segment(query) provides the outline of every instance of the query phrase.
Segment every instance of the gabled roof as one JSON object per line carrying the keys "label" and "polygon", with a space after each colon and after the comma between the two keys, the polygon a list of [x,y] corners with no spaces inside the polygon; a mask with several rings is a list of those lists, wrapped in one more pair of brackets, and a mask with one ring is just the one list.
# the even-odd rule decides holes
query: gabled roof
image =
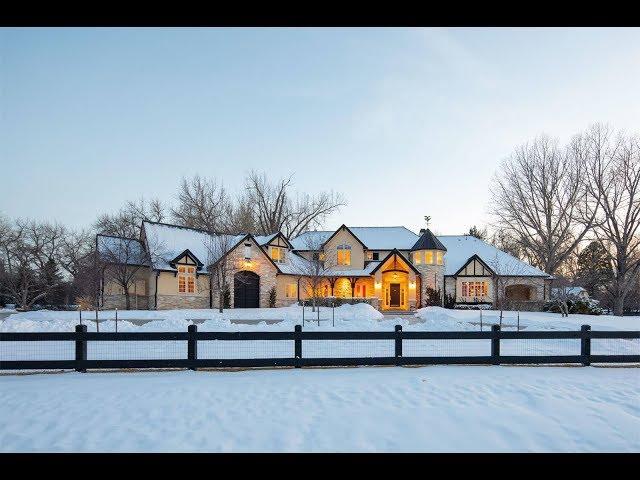
{"label": "gabled roof", "polygon": [[[465,269],[469,264],[475,260],[476,260],[486,269],[492,274],[494,274],[495,273],[492,268],[487,265],[477,254],[473,254],[454,274],[455,276],[459,275],[461,271]],[[475,273],[475,268],[474,270],[474,275]]]}
{"label": "gabled roof", "polygon": [[245,238],[247,234],[236,235],[214,234],[204,230],[153,222],[144,221],[142,226],[147,248],[151,258],[152,269],[174,271],[176,269],[171,265],[172,261],[178,257],[187,250],[199,261],[204,264],[210,261],[212,256],[208,248],[217,236],[221,238],[220,244],[224,245],[227,252],[236,246],[238,242]]}
{"label": "gabled roof", "polygon": [[185,257],[185,256],[189,258],[200,268],[205,265],[188,249],[186,249],[172,260],[168,263],[174,268],[176,268],[175,266],[181,259]]}
{"label": "gabled roof", "polygon": [[371,270],[370,274],[374,274],[378,270],[384,265],[386,261],[394,255],[398,255],[408,266],[411,269],[416,273],[420,275],[420,271],[407,259],[403,256],[401,252],[396,249],[394,249],[381,261]]}
{"label": "gabled roof", "polygon": [[417,250],[439,250],[446,251],[446,248],[429,229],[427,229],[411,248],[412,251]]}
{"label": "gabled roof", "polygon": [[274,239],[278,237],[284,240],[287,245],[291,248],[294,248],[290,242],[282,232],[277,232],[272,234],[259,236],[254,236],[255,241],[261,246],[269,245]]}
{"label": "gabled roof", "polygon": [[323,245],[344,226],[351,232],[365,248],[371,250],[391,250],[395,248],[402,250],[410,250],[419,237],[413,232],[402,226],[348,227],[345,224],[335,231],[308,231],[291,240],[294,249],[302,251],[309,250],[309,244],[316,245]]}
{"label": "gabled roof", "polygon": [[522,261],[486,242],[470,235],[443,235],[438,238],[447,249],[447,253],[444,257],[445,265],[445,275],[453,276],[469,261],[472,256],[476,255],[492,270],[499,275],[512,276],[533,276],[549,278],[548,274]]}

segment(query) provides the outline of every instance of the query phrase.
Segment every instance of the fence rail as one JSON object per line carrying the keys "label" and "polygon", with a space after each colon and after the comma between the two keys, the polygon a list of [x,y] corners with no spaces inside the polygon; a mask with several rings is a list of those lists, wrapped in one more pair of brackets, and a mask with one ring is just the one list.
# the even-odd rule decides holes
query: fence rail
{"label": "fence rail", "polygon": [[[463,331],[459,332],[405,331],[398,324],[393,331],[339,332],[303,331],[299,324],[292,332],[197,332],[197,325],[188,325],[188,332],[87,332],[87,325],[78,325],[75,332],[0,333],[0,370],[43,369],[74,369],[81,372],[91,369],[132,368],[186,368],[191,369],[219,367],[274,367],[404,365],[452,364],[489,365],[512,364],[579,364],[587,366],[593,363],[640,363],[640,340],[640,331],[591,331],[590,326],[584,324],[580,331],[501,331],[499,325],[493,325],[491,331],[479,332]],[[160,358],[150,359],[130,358],[150,344],[130,349],[126,358],[89,358],[89,347],[104,346],[104,342],[111,347],[132,342],[181,342],[173,353],[181,358]],[[573,354],[541,354],[507,355],[501,354],[501,346],[513,341],[524,342],[530,340],[579,341]],[[55,359],[50,351],[37,351],[35,355],[24,353],[28,348],[10,350],[13,342],[21,342],[29,347],[38,347],[43,342],[66,343],[68,347],[62,354],[73,358]],[[591,354],[591,346],[594,339],[630,341],[621,354]],[[464,341],[485,341],[475,345],[473,354],[450,355],[435,355],[442,344],[450,341],[449,348],[460,349]],[[250,354],[234,355],[230,358],[221,358],[221,348],[225,343],[237,345],[237,341],[250,348]],[[403,355],[403,351],[414,345],[415,341],[428,341],[416,355]],[[199,353],[198,347],[212,346],[211,342],[223,342],[213,344],[213,359]],[[273,347],[278,342],[288,342],[287,348],[279,350]],[[336,356],[328,345],[339,344]],[[166,355],[166,350],[160,350],[158,355]],[[8,351],[12,352],[8,361],[5,357]],[[365,347],[354,347],[359,341]],[[356,350],[356,356],[345,355]]]}

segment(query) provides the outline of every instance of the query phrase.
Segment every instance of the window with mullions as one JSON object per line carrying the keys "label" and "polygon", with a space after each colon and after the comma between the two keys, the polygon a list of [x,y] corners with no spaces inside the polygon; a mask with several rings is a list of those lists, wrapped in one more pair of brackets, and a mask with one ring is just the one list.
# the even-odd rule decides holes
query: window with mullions
{"label": "window with mullions", "polygon": [[179,265],[178,268],[178,287],[179,293],[195,293],[195,267]]}
{"label": "window with mullions", "polygon": [[351,245],[341,244],[343,245],[338,245],[337,250],[337,265],[344,265],[348,266],[351,262]]}

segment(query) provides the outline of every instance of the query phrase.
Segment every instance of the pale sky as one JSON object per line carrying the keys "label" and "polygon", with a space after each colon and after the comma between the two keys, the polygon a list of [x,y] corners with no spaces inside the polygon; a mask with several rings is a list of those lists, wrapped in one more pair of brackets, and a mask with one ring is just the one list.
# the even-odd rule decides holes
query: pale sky
{"label": "pale sky", "polygon": [[336,190],[342,193],[350,204],[328,221],[327,226],[404,225],[416,231],[423,226],[424,214],[432,217],[431,227],[440,234],[458,234],[487,221],[488,184],[498,165],[516,146],[544,132],[563,140],[598,121],[631,132],[640,132],[640,29],[488,28],[433,29],[403,28],[316,28],[26,29],[0,28],[0,212],[8,216],[55,220],[77,227],[89,225],[99,213],[114,211],[127,200],[143,196],[172,200],[182,175],[216,176],[231,190],[240,189],[244,174],[254,167],[276,178],[294,173],[295,186],[302,191]]}

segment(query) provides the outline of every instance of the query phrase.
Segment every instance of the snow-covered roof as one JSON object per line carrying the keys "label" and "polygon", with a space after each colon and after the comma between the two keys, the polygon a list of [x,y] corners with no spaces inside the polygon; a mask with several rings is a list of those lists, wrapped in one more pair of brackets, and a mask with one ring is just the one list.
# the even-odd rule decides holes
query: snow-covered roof
{"label": "snow-covered roof", "polygon": [[[169,263],[187,249],[204,264],[215,260],[214,256],[208,250],[221,247],[228,251],[244,238],[246,234],[236,235],[218,235],[201,230],[159,223],[143,222],[143,228],[152,261],[152,268],[160,270],[175,270]],[[216,242],[215,238],[220,238],[221,242]]]}
{"label": "snow-covered roof", "polygon": [[254,236],[254,237],[257,243],[262,246],[268,244],[273,238],[277,236],[279,232],[275,232],[277,233],[268,234],[270,235]]}
{"label": "snow-covered roof", "polygon": [[437,237],[447,249],[447,253],[444,255],[445,267],[445,275],[453,275],[466,264],[470,257],[474,255],[478,255],[484,263],[499,275],[516,276],[535,276],[548,277],[549,275],[542,271],[522,261],[486,242],[470,235],[444,235]]}
{"label": "snow-covered roof", "polygon": [[[374,250],[391,250],[394,248],[401,250],[409,250],[416,242],[420,237],[403,226],[383,226],[379,227],[375,227],[348,227],[351,232],[369,249]],[[318,246],[322,245],[335,231],[308,231],[290,241],[296,250],[310,250],[309,245]]]}
{"label": "snow-covered roof", "polygon": [[118,263],[132,265],[148,265],[148,258],[141,242],[137,239],[127,238],[98,234],[96,238],[98,252],[102,261],[113,263]]}
{"label": "snow-covered roof", "polygon": [[290,240],[290,242],[295,250],[310,250],[321,246],[335,231],[309,231],[301,234],[295,238]]}

